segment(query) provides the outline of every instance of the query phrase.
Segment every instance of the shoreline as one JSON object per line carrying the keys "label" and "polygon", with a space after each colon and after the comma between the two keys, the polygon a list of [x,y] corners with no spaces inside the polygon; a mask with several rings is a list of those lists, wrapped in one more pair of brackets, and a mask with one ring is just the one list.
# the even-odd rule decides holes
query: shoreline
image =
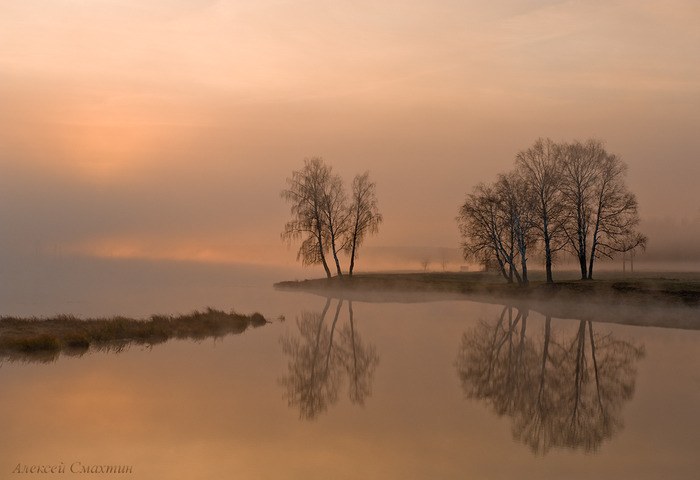
{"label": "shoreline", "polygon": [[567,280],[548,284],[543,281],[533,281],[526,287],[507,283],[498,276],[482,272],[455,272],[429,273],[375,273],[297,281],[285,281],[274,284],[274,289],[305,292],[325,296],[344,298],[351,301],[412,303],[442,300],[465,300],[509,306],[536,311],[546,316],[632,325],[700,330],[700,276],[682,279],[650,276],[631,278],[610,277],[591,280]]}
{"label": "shoreline", "polygon": [[437,273],[368,273],[349,276],[277,282],[273,286],[278,289],[325,290],[341,290],[347,292],[371,291],[380,292],[415,292],[471,294],[486,294],[491,296],[518,299],[535,299],[539,300],[560,299],[572,300],[581,299],[614,302],[621,300],[633,300],[650,304],[700,306],[700,277],[684,279],[649,276],[629,278],[621,278],[613,276],[590,280],[563,280],[548,284],[543,281],[532,281],[526,286],[506,283],[502,278],[495,275],[481,272],[449,272]]}

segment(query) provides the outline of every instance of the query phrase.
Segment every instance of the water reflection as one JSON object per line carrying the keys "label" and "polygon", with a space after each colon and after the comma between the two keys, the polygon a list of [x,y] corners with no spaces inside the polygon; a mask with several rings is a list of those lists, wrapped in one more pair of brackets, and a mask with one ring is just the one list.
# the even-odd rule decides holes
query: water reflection
{"label": "water reflection", "polygon": [[379,361],[379,357],[373,345],[365,344],[355,329],[354,313],[352,307],[352,301],[348,301],[348,322],[339,327],[339,321],[344,300],[338,299],[330,328],[325,320],[331,305],[331,298],[328,297],[322,312],[302,312],[296,322],[300,335],[285,335],[280,340],[283,353],[289,357],[287,374],[280,379],[280,384],[286,387],[286,392],[289,405],[299,407],[300,418],[311,420],[337,402],[339,391],[347,380],[348,384],[348,397],[353,404],[364,405],[365,398],[370,396],[374,373]]}
{"label": "water reflection", "polygon": [[595,334],[591,320],[581,320],[573,334],[563,331],[553,332],[551,316],[546,317],[543,330],[528,331],[528,310],[506,306],[498,318],[491,322],[483,321],[471,331],[463,334],[456,365],[462,386],[468,398],[483,400],[500,416],[506,415],[512,418],[512,431],[515,439],[528,445],[534,454],[545,454],[553,447],[565,447],[592,452],[623,428],[621,413],[623,404],[632,398],[635,389],[636,363],[644,354],[644,347],[616,338],[611,334]]}

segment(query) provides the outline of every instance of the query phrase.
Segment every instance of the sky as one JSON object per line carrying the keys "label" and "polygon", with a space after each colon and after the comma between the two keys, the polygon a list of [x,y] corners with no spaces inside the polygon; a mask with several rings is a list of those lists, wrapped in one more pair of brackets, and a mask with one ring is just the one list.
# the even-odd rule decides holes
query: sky
{"label": "sky", "polygon": [[466,195],[478,182],[489,182],[512,167],[515,155],[543,136],[559,142],[597,138],[629,165],[628,186],[637,195],[642,224],[657,249],[684,231],[690,245],[700,239],[700,65],[700,3],[695,0],[596,0],[416,1],[220,0],[0,0],[0,245],[4,256],[61,255],[264,263],[295,263],[296,244],[289,247],[279,239],[290,209],[279,196],[288,178],[308,157],[321,156],[349,185],[354,175],[370,171],[384,218],[379,234],[367,240],[367,247],[459,246],[455,216]]}

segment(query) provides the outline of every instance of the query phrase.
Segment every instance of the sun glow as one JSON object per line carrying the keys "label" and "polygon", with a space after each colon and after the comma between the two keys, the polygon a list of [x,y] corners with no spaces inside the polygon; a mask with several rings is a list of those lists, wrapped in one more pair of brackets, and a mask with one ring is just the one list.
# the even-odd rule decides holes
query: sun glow
{"label": "sun glow", "polygon": [[89,179],[100,181],[117,178],[132,172],[136,168],[147,161],[149,151],[153,151],[157,140],[152,129],[131,127],[113,124],[93,124],[86,123],[71,126],[64,138],[64,150],[66,155],[81,174]]}
{"label": "sun glow", "polygon": [[239,263],[263,265],[278,265],[293,264],[289,254],[277,244],[273,245],[266,245],[242,242],[235,242],[229,245],[214,244],[205,240],[189,239],[176,240],[159,238],[135,238],[122,237],[97,239],[74,245],[67,249],[69,253],[104,258],[186,261],[212,263]]}
{"label": "sun glow", "polygon": [[177,124],[177,113],[168,110],[156,99],[126,98],[114,101],[105,101],[95,105],[83,104],[60,120],[56,126],[59,142],[68,164],[74,166],[81,175],[93,181],[117,180],[134,175],[158,161],[163,159],[166,150],[171,151],[173,145],[187,136],[184,131],[188,125]]}

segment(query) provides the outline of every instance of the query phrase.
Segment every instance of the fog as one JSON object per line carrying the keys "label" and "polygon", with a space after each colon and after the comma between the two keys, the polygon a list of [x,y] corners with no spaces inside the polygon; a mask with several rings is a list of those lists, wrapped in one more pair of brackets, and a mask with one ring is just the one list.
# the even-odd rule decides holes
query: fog
{"label": "fog", "polygon": [[474,2],[403,2],[398,4],[262,1],[249,5],[236,2],[163,1],[37,2],[0,2],[0,79],[0,246],[4,264],[28,258],[69,255],[294,265],[296,251],[279,240],[289,209],[278,196],[288,176],[309,156],[320,156],[349,182],[355,174],[370,170],[384,218],[379,234],[368,239],[357,268],[420,268],[420,256],[401,256],[400,252],[418,247],[436,250],[459,246],[455,217],[467,191],[511,168],[515,154],[542,136],[558,141],[597,137],[629,165],[628,185],[638,198],[650,260],[697,261],[700,233],[699,158],[700,38],[696,23],[700,10],[695,1],[629,3],[624,1],[575,3],[552,1],[500,2],[495,6]]}

